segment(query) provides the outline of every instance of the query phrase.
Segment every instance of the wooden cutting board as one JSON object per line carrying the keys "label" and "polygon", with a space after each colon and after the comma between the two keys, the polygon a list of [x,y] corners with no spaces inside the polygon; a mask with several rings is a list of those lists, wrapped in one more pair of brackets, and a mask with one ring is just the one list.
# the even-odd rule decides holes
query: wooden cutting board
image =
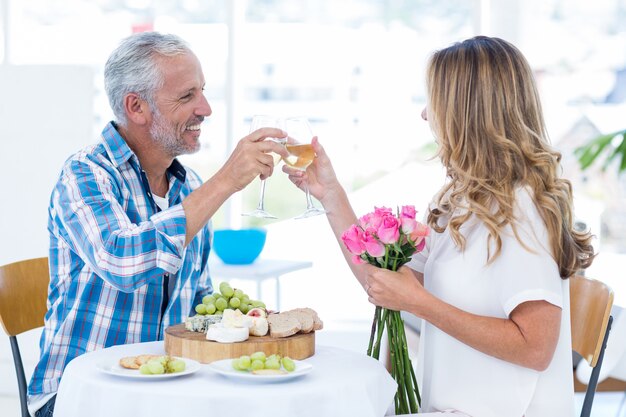
{"label": "wooden cutting board", "polygon": [[300,360],[313,356],[315,352],[315,332],[304,334],[297,334],[284,338],[273,338],[268,335],[260,337],[251,336],[245,342],[229,343],[220,343],[207,340],[204,333],[188,331],[183,323],[166,328],[165,333],[165,350],[168,355],[188,358],[196,360],[202,363],[210,363],[217,360],[234,358],[260,351],[264,351],[267,355],[277,353],[283,356],[288,356],[293,359]]}

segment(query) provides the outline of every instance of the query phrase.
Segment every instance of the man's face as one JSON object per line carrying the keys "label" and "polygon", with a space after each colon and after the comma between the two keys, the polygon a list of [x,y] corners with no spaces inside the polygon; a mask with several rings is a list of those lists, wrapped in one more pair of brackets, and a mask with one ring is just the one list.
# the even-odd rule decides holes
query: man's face
{"label": "man's face", "polygon": [[205,117],[211,116],[212,111],[202,91],[205,83],[200,64],[195,55],[189,53],[182,55],[158,58],[164,78],[164,86],[155,93],[155,109],[153,109],[150,133],[153,139],[170,157],[197,152],[200,147],[199,137],[201,132],[200,125]]}

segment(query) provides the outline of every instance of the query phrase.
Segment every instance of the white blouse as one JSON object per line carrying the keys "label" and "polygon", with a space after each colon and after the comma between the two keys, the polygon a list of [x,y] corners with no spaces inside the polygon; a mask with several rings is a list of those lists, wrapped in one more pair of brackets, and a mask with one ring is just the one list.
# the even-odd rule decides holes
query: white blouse
{"label": "white blouse", "polygon": [[569,281],[560,278],[557,264],[550,254],[546,227],[533,202],[528,190],[521,188],[517,191],[517,202],[515,213],[518,234],[530,251],[520,244],[508,226],[502,235],[502,252],[495,261],[487,265],[487,228],[476,219],[469,221],[460,229],[466,238],[466,251],[459,252],[447,230],[440,234],[432,232],[428,238],[424,251],[415,255],[408,266],[424,274],[425,288],[440,299],[470,313],[506,319],[518,305],[528,301],[543,300],[562,308],[560,336],[554,357],[547,370],[540,372],[504,361],[477,351],[424,321],[422,325],[418,374],[421,378],[422,411],[427,412],[455,409],[474,417],[535,417],[574,416],[574,408],[569,301]]}

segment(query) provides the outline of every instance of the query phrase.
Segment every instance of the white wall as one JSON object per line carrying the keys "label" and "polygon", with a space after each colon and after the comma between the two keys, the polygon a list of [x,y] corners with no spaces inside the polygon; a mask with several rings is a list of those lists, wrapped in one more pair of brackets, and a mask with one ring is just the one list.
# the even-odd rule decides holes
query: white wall
{"label": "white wall", "polygon": [[[0,67],[0,167],[3,187],[0,192],[0,265],[32,257],[47,256],[48,246],[47,221],[47,209],[50,193],[64,161],[71,153],[96,140],[93,130],[94,114],[93,108],[94,74],[90,68],[74,66],[15,66],[5,65]],[[0,394],[17,392],[15,376],[8,338],[0,331]],[[32,368],[38,357],[38,330],[20,339],[23,359],[27,368]]]}

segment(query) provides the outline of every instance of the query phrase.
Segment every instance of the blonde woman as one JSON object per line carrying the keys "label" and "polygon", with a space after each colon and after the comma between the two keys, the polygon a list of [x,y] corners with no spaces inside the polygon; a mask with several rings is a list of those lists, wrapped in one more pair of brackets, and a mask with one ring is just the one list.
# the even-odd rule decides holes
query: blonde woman
{"label": "blonde woman", "polygon": [[306,181],[312,194],[325,206],[330,224],[355,275],[367,293],[371,303],[392,309],[407,311],[423,319],[418,373],[421,377],[422,409],[425,414],[482,417],[538,417],[573,416],[574,406],[570,332],[568,279],[577,269],[587,267],[594,257],[590,234],[573,230],[572,193],[570,182],[559,177],[560,154],[549,145],[536,86],[529,65],[519,50],[505,40],[478,36],[434,53],[427,67],[428,103],[421,116],[429,122],[438,144],[438,155],[447,170],[448,180],[434,198],[428,211],[427,221],[432,230],[424,251],[398,272],[352,264],[339,236],[357,219],[322,146],[315,140],[316,162],[304,173],[284,167],[290,178],[300,188]]}

